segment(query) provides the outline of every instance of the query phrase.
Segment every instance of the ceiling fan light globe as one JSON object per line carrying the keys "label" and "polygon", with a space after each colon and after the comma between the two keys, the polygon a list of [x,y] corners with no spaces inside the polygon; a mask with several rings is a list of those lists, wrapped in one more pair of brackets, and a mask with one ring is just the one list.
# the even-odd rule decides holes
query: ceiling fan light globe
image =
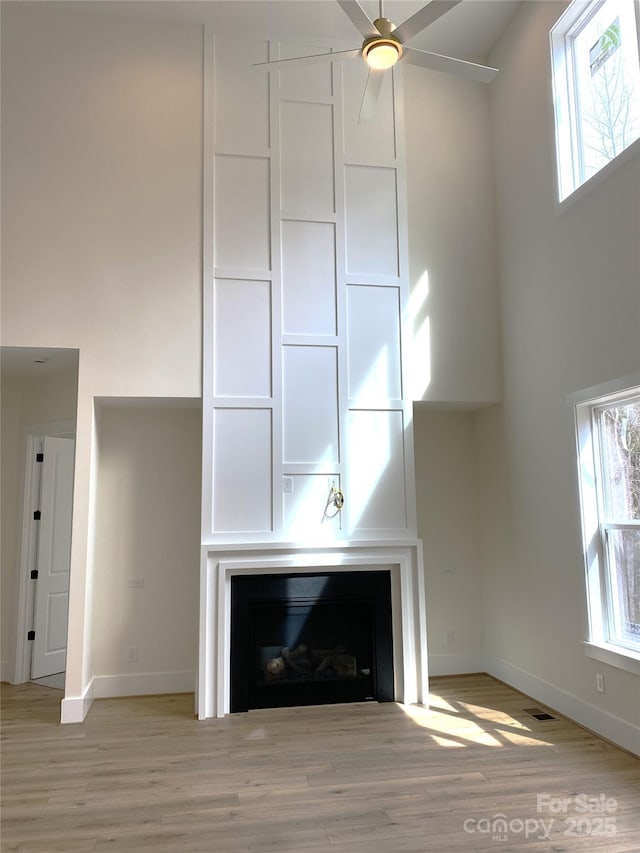
{"label": "ceiling fan light globe", "polygon": [[364,46],[363,55],[365,60],[370,68],[377,70],[384,70],[390,68],[397,62],[401,55],[401,46],[393,41],[389,40],[376,40]]}

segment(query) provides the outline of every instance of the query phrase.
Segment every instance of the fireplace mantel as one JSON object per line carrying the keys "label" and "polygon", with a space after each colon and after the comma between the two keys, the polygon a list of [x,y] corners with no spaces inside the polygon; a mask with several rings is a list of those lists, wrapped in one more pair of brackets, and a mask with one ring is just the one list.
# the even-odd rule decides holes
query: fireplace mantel
{"label": "fireplace mantel", "polygon": [[342,543],[334,547],[306,547],[263,544],[240,545],[223,548],[217,545],[202,545],[200,596],[199,666],[197,697],[197,713],[199,719],[224,716],[230,709],[231,577],[239,575],[302,573],[387,570],[391,572],[394,678],[394,700],[407,704],[426,703],[428,695],[425,600],[421,542],[416,540],[383,543],[375,542]]}

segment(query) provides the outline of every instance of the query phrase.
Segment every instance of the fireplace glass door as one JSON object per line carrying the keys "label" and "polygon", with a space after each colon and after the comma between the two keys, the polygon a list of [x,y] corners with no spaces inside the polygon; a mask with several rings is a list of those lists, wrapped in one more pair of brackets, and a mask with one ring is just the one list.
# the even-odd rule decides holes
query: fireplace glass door
{"label": "fireplace glass door", "polygon": [[393,699],[393,679],[389,572],[351,572],[326,575],[255,576],[236,578],[232,584],[231,711],[258,708]]}

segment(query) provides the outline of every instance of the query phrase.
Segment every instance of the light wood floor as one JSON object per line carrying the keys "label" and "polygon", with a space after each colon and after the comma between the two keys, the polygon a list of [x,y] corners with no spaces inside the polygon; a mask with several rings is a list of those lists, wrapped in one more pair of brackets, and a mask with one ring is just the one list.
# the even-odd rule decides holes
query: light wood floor
{"label": "light wood floor", "polygon": [[[412,853],[456,851],[632,853],[640,851],[640,762],[568,721],[535,721],[522,711],[537,704],[486,675],[433,679],[431,709],[376,703],[253,712],[202,722],[194,720],[192,695],[98,700],[83,724],[59,726],[60,691],[34,685],[2,686],[2,851],[184,851],[215,853],[266,853],[279,851],[349,853]],[[582,794],[589,798],[588,805],[600,811],[585,812]]]}

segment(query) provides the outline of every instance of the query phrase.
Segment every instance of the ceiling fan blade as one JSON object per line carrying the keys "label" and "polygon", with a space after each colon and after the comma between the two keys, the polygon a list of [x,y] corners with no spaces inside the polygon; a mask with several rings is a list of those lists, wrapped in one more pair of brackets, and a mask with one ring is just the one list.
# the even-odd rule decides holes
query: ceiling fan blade
{"label": "ceiling fan blade", "polygon": [[357,0],[337,0],[340,6],[350,19],[354,25],[365,39],[372,37],[379,36],[380,34],[367,14]]}
{"label": "ceiling fan blade", "polygon": [[405,21],[393,31],[393,35],[402,43],[406,42],[422,30],[431,24],[459,3],[462,0],[433,0],[426,5]]}
{"label": "ceiling fan blade", "polygon": [[402,61],[437,71],[448,73],[470,80],[487,83],[491,82],[498,73],[498,69],[426,51],[405,47],[403,51]]}
{"label": "ceiling fan blade", "polygon": [[374,115],[379,95],[383,80],[384,70],[378,70],[370,69],[368,74],[358,119],[358,123],[363,123],[372,119]]}
{"label": "ceiling fan blade", "polygon": [[309,65],[321,62],[334,61],[339,61],[357,57],[361,55],[361,48],[355,48],[355,49],[297,57],[252,64],[254,68],[278,69],[293,66]]}

